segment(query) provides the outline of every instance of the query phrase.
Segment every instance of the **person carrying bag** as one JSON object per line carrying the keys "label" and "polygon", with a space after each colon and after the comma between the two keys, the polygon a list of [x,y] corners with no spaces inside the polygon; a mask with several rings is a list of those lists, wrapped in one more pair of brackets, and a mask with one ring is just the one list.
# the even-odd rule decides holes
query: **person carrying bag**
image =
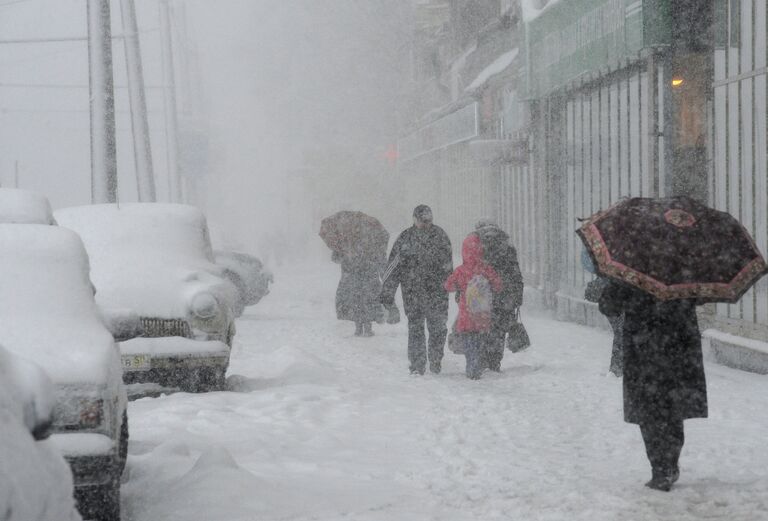
{"label": "person carrying bag", "polygon": [[516,249],[511,243],[508,235],[491,218],[482,218],[475,224],[475,232],[482,241],[483,251],[483,258],[498,274],[502,281],[502,290],[494,295],[493,300],[492,325],[487,344],[485,354],[487,366],[491,371],[500,372],[505,345],[514,353],[528,347],[530,343],[526,330],[520,320],[519,309],[523,302],[523,277],[519,266]]}
{"label": "person carrying bag", "polygon": [[520,318],[520,309],[516,308],[514,315],[514,321],[509,326],[507,333],[506,346],[511,352],[516,353],[527,349],[530,345],[530,338]]}

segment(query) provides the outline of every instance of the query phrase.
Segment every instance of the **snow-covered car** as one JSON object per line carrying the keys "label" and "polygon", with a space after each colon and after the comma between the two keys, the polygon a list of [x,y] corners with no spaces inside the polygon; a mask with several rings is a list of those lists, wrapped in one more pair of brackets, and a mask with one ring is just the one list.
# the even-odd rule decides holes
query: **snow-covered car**
{"label": "snow-covered car", "polygon": [[275,281],[271,272],[265,268],[260,259],[252,255],[240,252],[215,250],[214,257],[216,264],[225,268],[225,275],[235,286],[238,290],[238,303],[237,310],[239,315],[245,306],[255,305],[265,296],[269,293],[269,285]]}
{"label": "snow-covered car", "polygon": [[[40,193],[21,189],[7,188],[0,187],[0,223],[39,224],[56,225],[51,206],[46,196]],[[101,309],[102,319],[117,341],[133,338],[140,334],[140,326],[138,316],[132,310],[118,309]]]}
{"label": "snow-covered car", "polygon": [[47,439],[50,432],[54,403],[53,384],[42,369],[0,347],[0,509],[3,521],[75,521],[81,518],[74,505],[72,473],[67,464],[51,441]]}
{"label": "snow-covered car", "polygon": [[120,477],[125,465],[128,437],[125,389],[123,385],[119,351],[112,336],[103,324],[96,305],[90,279],[88,258],[82,242],[75,232],[60,227],[35,224],[0,224],[0,283],[4,289],[0,294],[0,342],[7,350],[40,366],[53,381],[55,398],[51,441],[62,453],[72,469],[78,508],[85,517],[106,520],[119,520]]}
{"label": "snow-covered car", "polygon": [[142,337],[120,343],[125,383],[153,383],[189,391],[203,391],[223,389],[235,330],[234,313],[237,290],[223,275],[223,268],[215,265],[205,218],[200,210],[189,205],[149,203],[129,203],[117,205],[95,205],[62,209],[54,213],[59,225],[72,229],[81,236],[91,259],[91,277],[96,289],[96,299],[102,309],[130,309],[139,314]]}
{"label": "snow-covered car", "polygon": [[11,188],[4,188],[0,187],[0,223],[42,224],[55,225],[56,223],[53,216],[51,206],[46,196],[37,192],[27,190]]}
{"label": "snow-covered car", "polygon": [[48,438],[51,432],[53,419],[54,395],[53,384],[45,372],[37,365],[6,350],[0,345],[0,382],[7,384],[4,389],[9,398],[14,401],[18,409],[18,417],[37,441]]}

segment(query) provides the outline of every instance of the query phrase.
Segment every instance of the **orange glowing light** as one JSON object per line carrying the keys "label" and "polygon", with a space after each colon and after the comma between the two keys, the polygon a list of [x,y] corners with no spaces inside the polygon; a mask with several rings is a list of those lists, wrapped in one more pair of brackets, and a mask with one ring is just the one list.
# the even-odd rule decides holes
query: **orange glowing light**
{"label": "orange glowing light", "polygon": [[685,82],[686,81],[682,78],[680,77],[676,77],[671,80],[671,85],[674,87],[678,87],[682,86]]}

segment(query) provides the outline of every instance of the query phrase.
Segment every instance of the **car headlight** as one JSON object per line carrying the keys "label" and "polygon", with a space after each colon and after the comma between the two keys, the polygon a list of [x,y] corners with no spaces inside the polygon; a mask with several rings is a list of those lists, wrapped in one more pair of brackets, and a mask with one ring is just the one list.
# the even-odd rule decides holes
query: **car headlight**
{"label": "car headlight", "polygon": [[214,296],[206,292],[202,292],[197,294],[193,297],[190,305],[192,313],[199,318],[204,319],[211,319],[217,316],[221,310],[218,302]]}

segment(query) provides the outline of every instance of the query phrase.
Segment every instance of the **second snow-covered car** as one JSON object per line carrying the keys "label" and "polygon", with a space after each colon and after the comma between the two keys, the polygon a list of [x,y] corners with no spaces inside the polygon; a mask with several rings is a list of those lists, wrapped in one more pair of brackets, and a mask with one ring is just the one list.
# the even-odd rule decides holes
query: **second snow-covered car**
{"label": "second snow-covered car", "polygon": [[241,314],[244,307],[257,304],[261,299],[269,293],[269,284],[275,281],[272,273],[266,269],[260,259],[252,255],[235,251],[227,251],[215,250],[214,255],[215,263],[225,268],[225,276],[238,288],[237,314]]}
{"label": "second snow-covered car", "polygon": [[96,289],[96,300],[103,309],[131,309],[139,315],[143,337],[121,342],[124,378],[127,383],[153,383],[189,391],[201,391],[223,389],[235,329],[233,308],[236,300],[236,288],[223,277],[223,269],[215,265],[205,218],[200,210],[189,205],[149,203],[129,203],[117,205],[95,205],[62,209],[54,212],[58,223],[77,232],[82,238],[91,259],[91,276]]}
{"label": "second snow-covered car", "polygon": [[74,478],[78,507],[87,519],[118,520],[120,508],[120,477],[125,465],[128,437],[126,406],[127,399],[122,377],[119,352],[112,336],[103,323],[97,309],[88,272],[88,258],[80,238],[73,232],[59,227],[36,224],[0,224],[0,329],[0,344],[9,351],[40,366],[53,382],[55,399],[51,440],[70,464]]}

